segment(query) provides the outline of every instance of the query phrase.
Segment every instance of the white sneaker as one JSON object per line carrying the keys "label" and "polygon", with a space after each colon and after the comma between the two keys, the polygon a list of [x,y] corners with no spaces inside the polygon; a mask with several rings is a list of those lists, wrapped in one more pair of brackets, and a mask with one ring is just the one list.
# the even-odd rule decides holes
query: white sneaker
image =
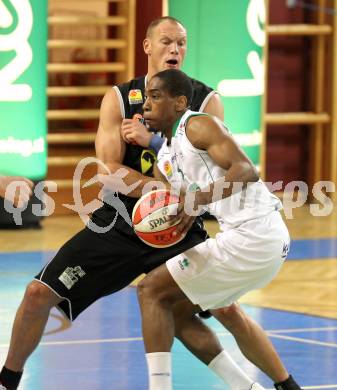
{"label": "white sneaker", "polygon": [[267,390],[258,383],[256,382],[252,384],[251,389],[252,390]]}

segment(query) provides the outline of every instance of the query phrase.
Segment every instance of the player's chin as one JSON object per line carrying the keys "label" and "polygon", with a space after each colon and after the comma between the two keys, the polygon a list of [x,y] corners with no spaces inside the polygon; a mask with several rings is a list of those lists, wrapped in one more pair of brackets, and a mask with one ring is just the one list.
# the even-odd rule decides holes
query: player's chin
{"label": "player's chin", "polygon": [[152,119],[148,119],[144,118],[147,125],[152,128],[155,128],[156,122],[156,121]]}

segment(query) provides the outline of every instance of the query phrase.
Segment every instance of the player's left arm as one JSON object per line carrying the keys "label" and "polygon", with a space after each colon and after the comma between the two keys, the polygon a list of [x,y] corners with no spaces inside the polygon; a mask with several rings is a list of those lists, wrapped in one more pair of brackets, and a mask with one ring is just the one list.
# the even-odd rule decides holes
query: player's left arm
{"label": "player's left arm", "polygon": [[[200,206],[209,204],[228,197],[235,193],[242,191],[248,183],[252,183],[259,180],[258,174],[253,164],[229,133],[225,131],[221,124],[213,118],[208,116],[197,116],[191,118],[188,123],[186,131],[187,136],[192,145],[198,149],[205,150],[216,164],[227,171],[225,176],[218,179],[207,187],[202,189],[191,196],[187,192],[185,202],[193,201],[193,208],[196,209]],[[179,207],[179,212],[177,217],[182,220],[177,229],[179,233],[185,234],[191,226],[194,218],[186,214],[183,207]]]}
{"label": "player's left arm", "polygon": [[[235,184],[247,185],[249,183],[255,182],[259,180],[258,174],[253,164],[231,135],[225,131],[223,127],[213,118],[205,116],[191,118],[187,127],[187,135],[190,141],[196,148],[205,150],[216,164],[227,171],[225,176],[217,180],[210,185],[210,191],[202,191],[197,194],[196,205],[204,205],[231,196],[236,188],[241,188]],[[225,188],[215,196],[214,190],[216,186],[220,185],[225,182]]]}

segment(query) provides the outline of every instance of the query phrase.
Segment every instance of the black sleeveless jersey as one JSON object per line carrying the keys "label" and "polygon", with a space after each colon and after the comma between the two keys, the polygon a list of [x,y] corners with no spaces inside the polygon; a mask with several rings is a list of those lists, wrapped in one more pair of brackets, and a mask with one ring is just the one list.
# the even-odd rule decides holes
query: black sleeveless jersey
{"label": "black sleeveless jersey", "polygon": [[[122,116],[129,119],[133,118],[135,114],[143,114],[143,110],[142,106],[145,101],[144,97],[145,83],[145,75],[115,87],[114,88],[119,98]],[[152,176],[153,172],[153,167],[156,157],[155,152],[149,148],[144,148],[137,145],[127,144],[123,164],[138,171],[147,176]],[[191,103],[190,109],[194,111],[202,110],[210,98],[215,92],[214,90],[197,80],[190,78],[193,88],[192,102]]]}

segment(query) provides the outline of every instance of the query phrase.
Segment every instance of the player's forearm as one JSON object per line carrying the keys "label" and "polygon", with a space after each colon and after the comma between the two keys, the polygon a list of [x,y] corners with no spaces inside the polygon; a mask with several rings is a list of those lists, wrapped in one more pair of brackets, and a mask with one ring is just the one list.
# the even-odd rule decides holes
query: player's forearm
{"label": "player's forearm", "polygon": [[246,162],[240,162],[242,163],[233,164],[229,170],[227,171],[226,176],[221,178],[217,180],[208,187],[200,190],[196,193],[195,206],[206,205],[226,198],[245,189],[248,183],[253,183],[258,181],[259,177],[253,165]]}

